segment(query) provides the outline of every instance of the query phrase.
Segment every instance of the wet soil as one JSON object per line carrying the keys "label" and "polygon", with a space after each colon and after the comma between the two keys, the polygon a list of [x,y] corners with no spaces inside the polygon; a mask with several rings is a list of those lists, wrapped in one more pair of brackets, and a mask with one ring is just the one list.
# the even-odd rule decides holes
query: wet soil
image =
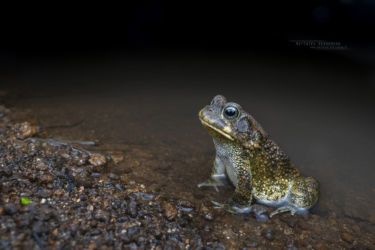
{"label": "wet soil", "polygon": [[[370,249],[375,248],[374,236],[375,232],[374,177],[373,160],[371,155],[375,154],[373,129],[375,122],[371,114],[374,106],[371,85],[367,91],[346,88],[351,82],[366,81],[362,72],[346,74],[333,69],[327,73],[323,64],[311,71],[311,65],[290,65],[243,62],[234,65],[218,60],[200,60],[185,58],[166,62],[158,60],[129,60],[110,64],[54,65],[23,66],[23,73],[3,75],[4,86],[1,90],[2,106],[1,164],[0,239],[2,248],[106,248],[214,248],[283,249],[306,248],[322,249],[343,248]],[[307,215],[280,215],[265,221],[272,208],[255,205],[251,214],[235,215],[213,209],[211,200],[224,201],[230,197],[233,190],[229,187],[221,188],[219,193],[210,188],[198,189],[197,185],[208,177],[211,169],[214,152],[211,140],[199,123],[196,114],[215,95],[221,93],[240,104],[254,116],[291,157],[303,174],[313,176],[321,182],[321,197],[317,206]],[[330,81],[348,83],[339,90],[321,86]],[[308,83],[301,88],[294,84],[288,85],[287,81]],[[30,204],[22,204],[21,198],[31,199]],[[179,82],[179,88],[173,88],[174,82]],[[278,86],[278,81],[286,84]]]}

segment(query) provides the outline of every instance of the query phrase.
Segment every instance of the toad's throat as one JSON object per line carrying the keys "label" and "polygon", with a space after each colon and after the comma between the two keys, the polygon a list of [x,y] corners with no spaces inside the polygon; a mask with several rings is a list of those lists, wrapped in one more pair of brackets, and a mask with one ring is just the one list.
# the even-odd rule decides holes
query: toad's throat
{"label": "toad's throat", "polygon": [[206,127],[207,127],[222,135],[223,136],[232,141],[234,141],[234,138],[230,135],[219,129],[215,127],[211,124],[207,122],[200,118],[201,123]]}

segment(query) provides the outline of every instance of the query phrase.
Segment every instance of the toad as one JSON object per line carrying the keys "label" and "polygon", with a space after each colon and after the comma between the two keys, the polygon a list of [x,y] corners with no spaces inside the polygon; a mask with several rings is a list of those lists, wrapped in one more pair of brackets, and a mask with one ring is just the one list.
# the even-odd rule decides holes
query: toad
{"label": "toad", "polygon": [[224,96],[218,94],[210,104],[204,107],[199,113],[199,119],[213,139],[216,151],[216,156],[214,162],[211,176],[207,181],[200,183],[197,187],[211,186],[218,190],[217,186],[223,186],[227,179],[235,188],[232,198],[227,205],[212,201],[217,208],[223,208],[229,211],[237,213],[249,211],[250,205],[254,202],[277,208],[270,215],[270,217],[283,212],[289,212],[293,215],[297,213],[305,213],[316,204],[319,194],[319,185],[316,179],[302,176],[286,154],[268,135],[257,121],[238,104],[233,102],[227,102]]}

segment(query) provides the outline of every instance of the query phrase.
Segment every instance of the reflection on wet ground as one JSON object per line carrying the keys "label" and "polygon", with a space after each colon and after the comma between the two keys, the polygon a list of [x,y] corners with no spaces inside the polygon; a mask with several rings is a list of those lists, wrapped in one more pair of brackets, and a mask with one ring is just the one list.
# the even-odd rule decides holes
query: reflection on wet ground
{"label": "reflection on wet ground", "polygon": [[372,130],[375,126],[373,89],[367,82],[371,78],[359,68],[344,71],[338,66],[330,69],[325,62],[292,62],[260,60],[256,58],[211,58],[187,56],[164,58],[154,57],[134,58],[92,63],[50,65],[42,62],[37,66],[27,65],[19,68],[23,71],[1,76],[2,90],[6,93],[5,103],[18,112],[17,120],[34,119],[50,139],[94,141],[98,144],[93,147],[95,151],[120,155],[120,161],[111,172],[126,173],[128,180],[144,184],[158,194],[194,201],[205,200],[223,201],[231,196],[231,188],[222,188],[218,194],[213,188],[198,189],[197,184],[205,180],[210,174],[214,152],[211,140],[197,118],[197,112],[217,94],[224,94],[228,99],[239,103],[258,120],[275,141],[286,151],[304,175],[313,176],[321,182],[321,199],[312,212],[321,216],[333,215],[375,224],[375,194],[373,161],[375,136]]}

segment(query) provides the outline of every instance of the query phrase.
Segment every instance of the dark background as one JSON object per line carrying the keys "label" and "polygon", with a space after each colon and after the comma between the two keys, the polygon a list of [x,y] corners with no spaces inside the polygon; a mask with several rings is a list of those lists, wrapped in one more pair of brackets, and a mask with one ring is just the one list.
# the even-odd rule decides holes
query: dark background
{"label": "dark background", "polygon": [[45,57],[82,56],[112,52],[141,50],[146,48],[159,49],[173,49],[212,50],[219,53],[224,50],[270,51],[275,52],[300,54],[302,49],[289,41],[298,39],[311,40],[319,39],[338,42],[347,48],[367,50],[361,56],[361,61],[371,59],[367,52],[373,53],[375,17],[375,2],[367,0],[301,1],[224,1],[155,1],[136,1],[122,2],[121,5],[107,3],[95,4],[91,2],[85,4],[81,3],[39,4],[31,3],[12,6],[2,6],[1,15],[1,41],[0,54],[2,62],[17,57]]}

